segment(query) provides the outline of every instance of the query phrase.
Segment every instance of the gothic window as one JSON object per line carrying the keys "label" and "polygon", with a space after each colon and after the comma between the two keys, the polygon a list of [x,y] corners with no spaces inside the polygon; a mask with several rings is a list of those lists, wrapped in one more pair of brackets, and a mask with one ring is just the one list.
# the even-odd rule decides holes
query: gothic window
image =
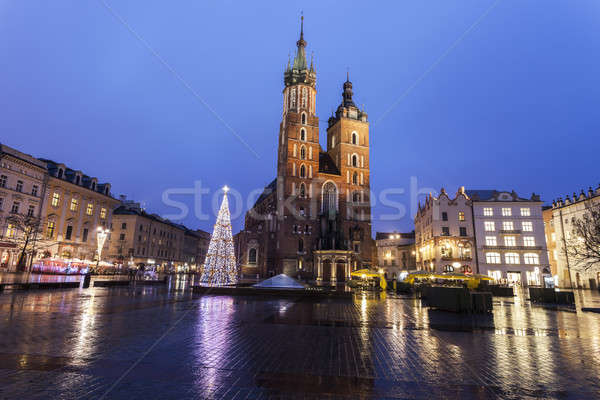
{"label": "gothic window", "polygon": [[302,160],[306,159],[306,150],[305,146],[301,146],[300,151],[300,157]]}
{"label": "gothic window", "polygon": [[303,112],[301,115],[301,124],[305,125],[306,123],[306,113]]}
{"label": "gothic window", "polygon": [[296,88],[292,88],[291,90],[290,99],[290,108],[292,109],[296,108]]}
{"label": "gothic window", "polygon": [[306,108],[307,106],[307,102],[308,92],[306,87],[302,88],[301,106],[302,108]]}
{"label": "gothic window", "polygon": [[355,154],[353,154],[352,157],[352,166],[354,167],[358,167],[358,156]]}
{"label": "gothic window", "polygon": [[256,264],[257,262],[257,251],[254,247],[249,250],[248,261],[251,264]]}
{"label": "gothic window", "polygon": [[358,175],[355,171],[352,176],[352,183],[356,185],[357,183],[358,185]]}
{"label": "gothic window", "polygon": [[354,133],[353,131],[351,141],[353,145],[358,145],[358,135],[355,131]]}
{"label": "gothic window", "polygon": [[306,176],[306,168],[303,164],[300,168],[300,178],[305,178]]}
{"label": "gothic window", "polygon": [[300,131],[300,140],[302,141],[306,141],[306,131],[303,127]]}
{"label": "gothic window", "polygon": [[[306,197],[306,193],[305,184],[303,183],[300,184],[299,196],[302,198]],[[302,174],[302,170],[301,168],[301,172]],[[303,209],[302,210],[303,212]]]}
{"label": "gothic window", "polygon": [[304,244],[303,239],[299,239],[298,244],[298,250],[299,252],[303,252],[304,250]]}
{"label": "gothic window", "polygon": [[355,203],[360,203],[360,192],[356,191],[354,191],[352,197],[352,201]]}
{"label": "gothic window", "polygon": [[328,182],[323,186],[322,201],[322,208],[323,212],[337,212],[337,190],[335,186],[332,182]]}

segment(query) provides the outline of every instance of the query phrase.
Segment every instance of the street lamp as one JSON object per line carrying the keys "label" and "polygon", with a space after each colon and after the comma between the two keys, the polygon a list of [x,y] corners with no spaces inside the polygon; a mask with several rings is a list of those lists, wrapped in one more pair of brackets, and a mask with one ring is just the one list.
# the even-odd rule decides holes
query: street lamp
{"label": "street lamp", "polygon": [[97,259],[96,270],[100,269],[99,268],[99,264],[103,247],[107,237],[110,231],[99,226],[97,229],[97,252],[98,254]]}

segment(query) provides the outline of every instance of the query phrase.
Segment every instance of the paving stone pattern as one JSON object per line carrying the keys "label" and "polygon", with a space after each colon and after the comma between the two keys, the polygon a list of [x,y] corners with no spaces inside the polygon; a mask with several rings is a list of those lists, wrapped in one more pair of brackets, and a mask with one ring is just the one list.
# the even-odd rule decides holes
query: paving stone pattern
{"label": "paving stone pattern", "polygon": [[[175,290],[159,287],[109,288],[18,292],[13,290],[0,295],[0,399],[315,399],[526,398],[599,398],[600,389],[600,315],[565,309],[553,309],[530,305],[522,293],[513,299],[494,301],[494,315],[474,317],[430,310],[413,298],[390,295],[356,295],[354,301],[333,300],[318,302],[305,300],[216,296],[193,296],[185,284],[176,284]],[[577,293],[578,305],[600,306],[600,296],[589,291]]]}

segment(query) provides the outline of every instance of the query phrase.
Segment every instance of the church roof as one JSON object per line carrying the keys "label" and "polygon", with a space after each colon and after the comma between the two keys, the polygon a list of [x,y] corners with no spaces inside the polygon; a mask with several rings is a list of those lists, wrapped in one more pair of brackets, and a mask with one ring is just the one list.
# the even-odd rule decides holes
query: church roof
{"label": "church roof", "polygon": [[276,191],[277,178],[275,178],[270,184],[266,186],[261,194],[254,204],[253,209],[255,207],[263,201],[271,194]]}
{"label": "church roof", "polygon": [[341,173],[335,164],[335,163],[329,154],[325,152],[319,152],[319,172],[328,174],[337,175],[341,175]]}

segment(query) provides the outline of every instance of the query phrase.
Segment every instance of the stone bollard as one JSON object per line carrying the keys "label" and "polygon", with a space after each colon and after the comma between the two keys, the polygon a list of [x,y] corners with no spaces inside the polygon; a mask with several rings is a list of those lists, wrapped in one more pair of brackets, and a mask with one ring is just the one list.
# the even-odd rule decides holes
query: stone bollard
{"label": "stone bollard", "polygon": [[91,274],[88,272],[84,275],[83,286],[81,287],[85,288],[89,288],[91,279]]}

